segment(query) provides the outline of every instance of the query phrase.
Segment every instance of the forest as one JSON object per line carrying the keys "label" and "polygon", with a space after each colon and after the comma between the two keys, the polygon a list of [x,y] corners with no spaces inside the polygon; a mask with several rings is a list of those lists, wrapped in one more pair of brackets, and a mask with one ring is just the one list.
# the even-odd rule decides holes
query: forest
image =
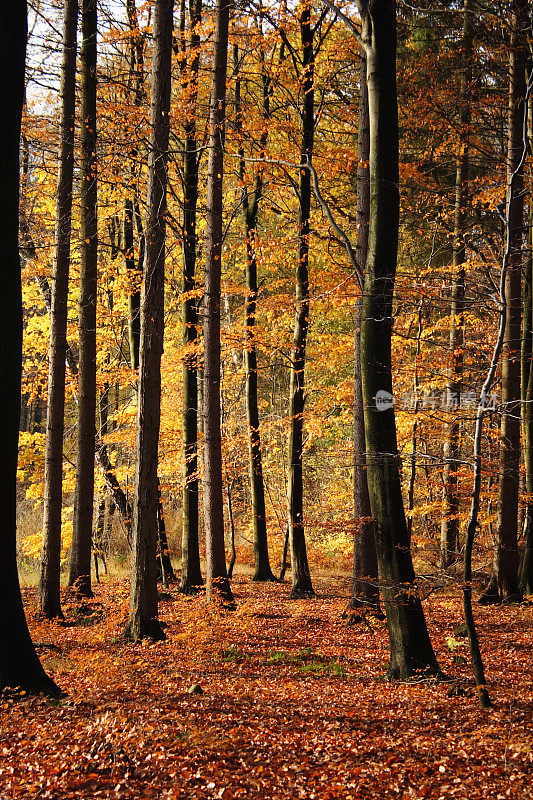
{"label": "forest", "polygon": [[0,270],[0,508],[0,796],[8,798],[340,798],[533,798],[533,683],[531,679],[533,552],[533,6],[524,0],[29,0],[0,4]]}

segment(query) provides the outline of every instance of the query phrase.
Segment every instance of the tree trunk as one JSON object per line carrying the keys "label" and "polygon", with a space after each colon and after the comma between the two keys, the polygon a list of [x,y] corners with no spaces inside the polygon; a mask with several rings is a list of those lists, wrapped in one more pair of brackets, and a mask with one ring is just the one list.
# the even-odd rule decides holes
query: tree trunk
{"label": "tree trunk", "polygon": [[221,263],[223,228],[223,209],[222,200],[227,58],[230,0],[217,0],[212,77],[210,101],[210,127],[207,190],[206,248],[204,316],[204,414],[205,437],[204,452],[205,474],[204,499],[204,518],[206,537],[207,578],[206,582],[207,598],[232,606],[234,601],[226,569],[224,538],[220,385],[221,381],[220,364],[221,348],[220,331],[221,281]]}
{"label": "tree trunk", "polygon": [[63,52],[61,74],[61,112],[59,165],[57,187],[53,288],[50,304],[50,332],[44,492],[43,538],[38,596],[40,612],[47,618],[62,617],[60,598],[60,577],[63,447],[65,395],[67,310],[70,254],[75,116],[76,53],[78,5],[76,0],[66,0],[63,26]]}
{"label": "tree trunk", "polygon": [[0,506],[2,513],[0,532],[0,562],[2,566],[2,579],[0,586],[0,688],[20,686],[29,691],[60,695],[60,690],[45,673],[36,654],[26,622],[19,585],[16,554],[16,506],[18,439],[21,398],[22,333],[23,327],[20,261],[18,239],[19,193],[19,151],[22,109],[24,96],[24,74],[27,31],[26,2],[22,0],[16,4],[0,4],[0,101],[3,117],[0,133],[0,260],[2,275],[2,292],[0,296],[0,448]]}
{"label": "tree trunk", "polygon": [[366,48],[370,127],[370,223],[368,253],[365,276],[361,332],[361,365],[365,422],[368,485],[375,530],[379,575],[389,632],[391,657],[388,675],[390,679],[407,679],[440,672],[430,640],[421,603],[417,593],[402,496],[394,410],[391,402],[379,403],[392,397],[391,350],[392,304],[397,258],[399,213],[398,121],[396,80],[396,9],[394,0],[370,0],[361,4],[364,43]]}
{"label": "tree trunk", "polygon": [[[461,112],[460,117],[459,152],[456,162],[455,209],[453,245],[453,274],[449,347],[450,371],[447,387],[447,410],[452,415],[460,405],[461,399],[463,367],[464,309],[465,281],[465,210],[467,202],[469,173],[469,144],[471,113],[470,96],[472,77],[473,24],[471,6],[471,0],[464,0],[463,7],[464,18],[461,51],[461,58],[464,65],[460,87]],[[441,567],[446,570],[457,558],[459,547],[459,492],[457,478],[460,456],[460,421],[454,416],[448,427],[447,437],[444,446],[443,490],[443,507],[441,527]]]}
{"label": "tree trunk", "polygon": [[[290,538],[292,574],[291,598],[314,596],[307,556],[303,517],[303,416],[305,400],[305,366],[310,304],[308,266],[310,223],[311,185],[311,172],[303,167],[300,171],[299,188],[299,249],[296,273],[296,307],[291,364],[289,399],[289,418],[290,424],[288,448],[288,518]],[[303,6],[300,18],[300,26],[302,53],[301,92],[303,98],[301,164],[311,163],[314,140],[314,70],[313,30],[311,26],[311,6],[307,1]]]}
{"label": "tree trunk", "polygon": [[97,188],[96,119],[97,14],[96,0],[82,0],[81,91],[82,96],[81,115],[82,185],[81,194],[81,219],[80,223],[81,251],[79,300],[79,362],[78,385],[78,418],[76,480],[73,520],[73,536],[70,567],[69,584],[80,595],[91,598],[91,554],[94,498],[95,421],[96,413],[96,315],[97,293]]}
{"label": "tree trunk", "polygon": [[[128,299],[128,337],[131,369],[135,371],[139,368],[140,335],[140,301],[141,297],[140,284],[142,277],[143,257],[145,244],[138,206],[137,177],[135,173],[135,164],[138,153],[137,146],[131,146],[130,153],[128,197],[125,202],[124,213],[124,242],[125,264],[130,280]],[[127,0],[126,5],[131,38],[130,47],[130,75],[134,96],[134,105],[139,108],[145,100],[144,83],[144,63],[143,38],[139,30],[135,0]],[[136,217],[140,241],[138,262],[136,262],[134,244],[134,221]]]}
{"label": "tree trunk", "polygon": [[160,567],[160,576],[164,586],[168,587],[169,583],[174,583],[176,580],[174,571],[170,557],[168,546],[168,540],[167,536],[161,487],[160,482],[158,478],[158,508],[157,512],[158,534],[158,559]]}
{"label": "tree trunk", "polygon": [[161,389],[161,358],[163,350],[164,318],[164,286],[166,213],[167,163],[168,155],[173,13],[173,0],[157,0],[154,7],[153,32],[154,36],[151,93],[150,136],[148,172],[146,232],[146,244],[141,305],[141,338],[138,401],[135,481],[133,519],[133,553],[130,600],[130,615],[126,630],[127,635],[136,640],[144,638],[165,639],[158,620],[157,591],[158,482],[157,476]]}
{"label": "tree trunk", "polygon": [[[276,581],[271,569],[269,558],[266,519],[265,492],[263,474],[261,441],[259,425],[257,351],[255,336],[256,312],[258,289],[256,246],[258,208],[263,189],[262,166],[257,170],[253,191],[250,197],[246,183],[245,156],[242,138],[243,119],[240,92],[239,60],[237,44],[234,49],[234,71],[237,77],[235,85],[235,96],[236,128],[240,139],[239,148],[239,174],[243,187],[242,194],[243,216],[246,240],[246,263],[245,276],[246,286],[245,309],[245,346],[244,353],[246,384],[246,405],[248,429],[249,468],[254,552],[254,566],[253,581]],[[267,123],[269,116],[269,80],[262,63],[263,114],[264,130],[260,140],[260,158],[264,158],[267,141]]]}
{"label": "tree trunk", "polygon": [[522,360],[521,384],[523,439],[526,493],[528,497],[526,508],[524,538],[524,549],[520,568],[519,587],[525,596],[533,594],[533,249],[533,214],[530,208],[529,217],[528,251],[523,294],[523,325],[521,362]]}
{"label": "tree trunk", "polygon": [[[362,295],[358,295],[355,305],[354,367],[354,530],[353,571],[352,589],[349,607],[375,609],[379,607],[379,596],[378,577],[374,530],[367,480],[366,459],[366,444],[364,422],[364,407],[362,394],[360,341],[361,327]],[[361,56],[359,101],[357,200],[357,228],[356,251],[357,261],[363,272],[366,264],[368,244],[370,201],[369,151],[370,143],[370,136],[367,79],[366,72],[366,58],[363,51]]]}
{"label": "tree trunk", "polygon": [[[524,201],[523,167],[515,177],[515,194],[509,209],[510,255],[505,284],[506,322],[502,355],[502,380],[498,501],[493,572],[491,582],[480,599],[484,603],[519,600],[521,594],[518,579],[519,557],[517,540],[520,446],[520,354],[521,328],[521,284]],[[527,5],[521,0],[513,0],[511,19],[511,44],[509,60],[509,94],[507,172],[508,184],[521,159],[523,147],[523,127],[527,49],[526,36],[528,29]]]}
{"label": "tree trunk", "polygon": [[[186,350],[182,368],[183,380],[183,444],[185,460],[183,495],[182,560],[180,591],[186,594],[193,594],[198,592],[203,583],[201,571],[199,547],[199,517],[198,442],[198,299],[195,293],[196,287],[195,275],[197,251],[196,221],[198,193],[198,145],[196,124],[200,37],[198,32],[202,11],[202,0],[191,0],[189,5],[190,35],[189,51],[190,63],[183,59],[182,81],[186,90],[190,92],[185,125],[185,148],[183,156],[183,182],[184,188],[183,211],[183,343]],[[185,36],[185,0],[182,0],[182,49],[186,53]]]}

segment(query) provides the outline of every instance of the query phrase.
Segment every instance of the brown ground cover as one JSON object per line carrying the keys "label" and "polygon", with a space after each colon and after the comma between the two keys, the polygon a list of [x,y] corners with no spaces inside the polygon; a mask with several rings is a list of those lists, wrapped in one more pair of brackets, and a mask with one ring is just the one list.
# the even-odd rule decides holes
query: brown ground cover
{"label": "brown ground cover", "polygon": [[239,608],[233,613],[220,613],[206,607],[203,598],[189,599],[172,590],[161,598],[160,612],[168,637],[166,643],[127,644],[120,636],[127,610],[128,584],[118,581],[97,587],[94,602],[65,602],[66,624],[37,622],[32,617],[33,592],[24,590],[32,632],[47,670],[68,695],[60,701],[4,693],[1,702],[0,753],[0,799],[9,800],[40,798],[124,798],[170,800],[176,798],[358,798],[482,798],[525,800],[533,797],[533,754],[531,646],[533,625],[532,605],[476,609],[493,708],[486,713],[479,708],[470,677],[466,639],[453,631],[461,621],[460,597],[434,594],[426,601],[426,611],[440,663],[451,683],[388,684],[383,679],[387,661],[387,634],[383,623],[371,618],[367,624],[348,625],[341,619],[346,589],[332,579],[315,582],[319,595],[314,601],[288,601],[289,584],[262,586],[239,577],[234,583]]}

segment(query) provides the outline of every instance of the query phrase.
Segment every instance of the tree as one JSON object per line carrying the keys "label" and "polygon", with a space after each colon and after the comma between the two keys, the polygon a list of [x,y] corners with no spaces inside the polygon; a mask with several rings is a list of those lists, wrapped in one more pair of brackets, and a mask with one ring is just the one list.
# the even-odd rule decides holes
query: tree
{"label": "tree", "polygon": [[315,54],[313,41],[315,30],[311,23],[311,6],[309,2],[304,2],[300,17],[300,29],[302,53],[301,76],[301,91],[303,98],[303,106],[301,110],[301,164],[299,184],[299,239],[298,260],[296,268],[296,303],[289,392],[289,416],[290,424],[288,448],[288,518],[291,555],[292,582],[291,597],[314,596],[307,556],[303,516],[303,444],[305,392],[305,367],[310,305],[308,264],[309,249],[311,196],[311,172],[304,167],[312,160],[315,124],[314,111],[314,66]]}
{"label": "tree", "polygon": [[524,539],[524,548],[520,567],[519,586],[524,595],[533,595],[533,589],[533,213],[530,207],[529,216],[528,249],[523,294],[523,315],[522,332],[521,377],[522,417],[525,476],[525,486],[528,497],[526,505]]}
{"label": "tree", "polygon": [[[139,366],[140,336],[140,284],[142,277],[145,243],[138,194],[138,184],[136,172],[137,144],[132,144],[130,151],[128,183],[128,194],[124,206],[124,243],[125,263],[130,279],[128,303],[128,332],[130,365],[132,370],[137,370]],[[133,103],[136,108],[141,107],[145,101],[144,80],[144,41],[139,29],[138,18],[135,0],[127,0],[126,5],[130,35],[130,70],[128,87],[133,94]],[[134,220],[139,234],[139,255],[136,263],[134,244]]]}
{"label": "tree", "polygon": [[63,448],[67,343],[67,309],[70,254],[74,149],[76,71],[76,52],[78,5],[77,0],[66,0],[63,27],[63,56],[61,72],[61,100],[60,143],[56,207],[55,246],[51,301],[46,449],[45,456],[43,539],[39,588],[39,605],[41,613],[49,618],[62,616],[60,597],[61,515],[62,509]]}
{"label": "tree", "polygon": [[199,145],[196,127],[198,82],[200,62],[200,43],[199,28],[202,12],[202,0],[192,0],[189,4],[190,35],[188,59],[185,30],[185,0],[181,2],[182,85],[188,94],[185,124],[185,144],[183,156],[183,303],[183,343],[186,349],[182,370],[183,382],[183,445],[185,458],[183,496],[182,565],[180,591],[189,594],[197,593],[203,582],[201,572],[199,548],[198,459],[198,357],[197,353],[199,317],[195,275],[197,254],[197,232],[196,225],[198,194]]}
{"label": "tree", "polygon": [[508,220],[510,243],[510,256],[505,278],[505,300],[506,308],[504,342],[502,352],[502,378],[498,506],[492,579],[481,597],[482,602],[512,601],[521,598],[518,582],[519,558],[517,538],[520,449],[520,386],[521,294],[524,201],[523,142],[524,101],[526,90],[525,73],[527,61],[527,33],[529,29],[528,6],[523,0],[512,0],[510,26],[508,132],[507,153],[507,178],[509,187],[513,175],[515,191],[510,203]]}
{"label": "tree", "polygon": [[[456,163],[454,230],[453,235],[453,273],[449,345],[450,373],[447,388],[447,407],[451,411],[460,404],[462,387],[464,330],[465,262],[466,258],[465,237],[465,209],[468,192],[469,168],[469,142],[471,115],[470,97],[472,77],[473,23],[470,0],[464,0],[463,7],[464,18],[461,48],[461,57],[464,63],[460,87],[459,149]],[[445,570],[454,562],[457,556],[459,541],[459,496],[457,476],[460,456],[460,421],[454,418],[449,426],[444,448],[443,491],[443,513],[441,527],[441,565]]]}
{"label": "tree", "polygon": [[158,452],[160,421],[161,381],[161,358],[163,350],[164,318],[164,293],[167,169],[169,133],[173,15],[173,0],[157,0],[154,9],[150,125],[147,198],[146,242],[141,303],[141,338],[138,395],[135,482],[133,517],[133,552],[130,600],[130,615],[125,634],[136,640],[149,637],[155,640],[166,638],[158,621],[157,590],[158,486]]}
{"label": "tree", "polygon": [[2,411],[0,418],[0,446],[2,454],[0,470],[0,505],[2,509],[2,520],[0,532],[0,559],[2,566],[2,580],[0,584],[0,686],[21,686],[27,690],[59,696],[60,690],[44,671],[36,654],[26,622],[19,585],[16,555],[16,527],[18,435],[21,403],[22,327],[22,301],[18,236],[19,224],[19,152],[22,110],[24,98],[24,77],[27,29],[26,2],[21,1],[13,6],[1,5],[0,10],[0,100],[3,110],[3,121],[0,131],[0,263],[3,290],[0,300],[0,400]]}
{"label": "tree", "polygon": [[[243,134],[243,111],[241,101],[241,80],[239,72],[239,55],[238,46],[234,44],[234,68],[237,78],[235,88],[235,105],[236,127],[239,138],[239,177],[242,184],[242,200],[246,253],[245,279],[246,285],[245,310],[245,348],[244,353],[246,385],[246,413],[247,417],[250,485],[254,555],[254,566],[253,581],[275,581],[269,560],[261,442],[258,400],[258,381],[256,336],[255,332],[258,289],[257,258],[256,250],[258,210],[263,190],[263,168],[261,164],[257,169],[251,193],[246,184],[246,167]],[[270,82],[265,66],[265,55],[262,49],[260,55],[261,70],[262,106],[264,125],[259,144],[259,158],[264,160],[268,134],[267,124],[270,111]],[[230,504],[230,492],[228,492],[228,507]]]}
{"label": "tree", "polygon": [[[439,674],[440,670],[431,644],[420,599],[416,587],[401,488],[395,418],[392,401],[380,406],[380,399],[392,399],[392,369],[391,358],[392,304],[397,260],[399,217],[398,119],[396,76],[396,0],[359,0],[358,5],[362,22],[361,43],[366,53],[370,130],[369,171],[370,175],[370,212],[368,249],[365,273],[361,325],[361,367],[365,423],[368,486],[372,513],[374,519],[379,576],[389,633],[391,657],[388,672],[388,678],[405,680],[421,674]],[[342,18],[358,36],[354,23],[336,9]]]}
{"label": "tree", "polygon": [[[364,607],[379,608],[379,596],[377,562],[373,519],[368,488],[366,464],[366,447],[361,372],[361,319],[363,298],[362,293],[356,298],[355,315],[354,358],[354,519],[355,525],[352,593],[349,604],[350,608]],[[370,144],[370,123],[369,118],[366,56],[363,51],[361,55],[359,101],[357,198],[357,226],[356,259],[363,274],[367,258],[370,205],[370,183],[369,166]]]}
{"label": "tree", "polygon": [[205,478],[204,493],[204,516],[206,543],[207,577],[206,586],[208,598],[231,606],[234,602],[228,577],[225,558],[224,537],[221,420],[220,397],[220,366],[221,344],[220,340],[221,266],[223,228],[223,177],[227,58],[230,0],[217,0],[215,15],[214,52],[211,85],[209,131],[209,153],[207,186],[206,253],[204,308],[204,459]]}
{"label": "tree", "polygon": [[97,64],[97,9],[96,0],[82,0],[81,91],[81,214],[80,227],[81,249],[79,302],[79,363],[78,386],[78,418],[75,498],[74,502],[73,533],[69,579],[69,584],[82,596],[91,597],[91,554],[94,496],[95,424],[96,414],[96,321],[98,254],[97,208],[97,118],[96,114]]}

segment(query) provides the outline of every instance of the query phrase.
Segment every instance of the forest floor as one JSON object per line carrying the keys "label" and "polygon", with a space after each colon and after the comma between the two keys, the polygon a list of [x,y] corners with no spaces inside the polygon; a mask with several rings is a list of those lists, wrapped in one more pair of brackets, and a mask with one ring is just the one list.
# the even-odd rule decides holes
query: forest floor
{"label": "forest floor", "polygon": [[[425,606],[440,665],[454,683],[389,684],[383,680],[388,656],[386,627],[376,619],[349,626],[342,619],[344,587],[331,579],[316,581],[317,597],[314,601],[288,601],[289,585],[255,585],[241,577],[233,581],[238,603],[237,612],[214,612],[202,598],[185,598],[172,589],[163,596],[159,612],[169,638],[163,643],[127,644],[120,636],[127,613],[128,583],[119,580],[96,587],[94,602],[64,604],[67,624],[36,622],[32,613],[33,591],[24,589],[31,630],[44,666],[68,696],[62,700],[4,695],[1,699],[0,746],[0,800],[43,798],[127,798],[173,800],[177,798],[306,798],[318,800],[380,798],[490,798],[533,799],[533,686],[531,669],[532,605],[476,609],[493,709],[481,711],[471,681],[466,640],[453,631],[461,621],[460,596],[431,595]],[[188,692],[197,683],[203,693]]]}

